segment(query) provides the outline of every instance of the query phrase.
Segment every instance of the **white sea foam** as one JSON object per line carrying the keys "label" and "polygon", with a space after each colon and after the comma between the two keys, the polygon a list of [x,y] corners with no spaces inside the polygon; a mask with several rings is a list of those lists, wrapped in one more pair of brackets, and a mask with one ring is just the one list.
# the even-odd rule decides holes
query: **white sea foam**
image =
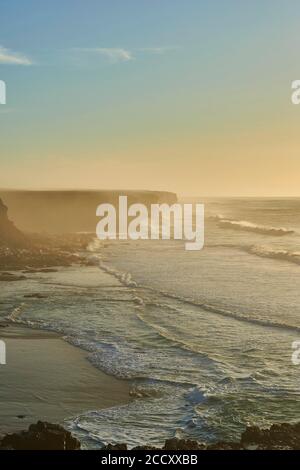
{"label": "white sea foam", "polygon": [[221,215],[214,217],[218,222],[219,227],[228,229],[245,231],[268,235],[273,236],[282,236],[289,235],[295,233],[294,230],[283,227],[276,227],[264,225],[256,224],[248,221],[242,220],[235,220],[227,218],[223,218]]}
{"label": "white sea foam", "polygon": [[254,245],[249,247],[245,248],[246,251],[250,253],[261,257],[279,260],[285,261],[293,263],[300,265],[300,252],[286,250],[284,249],[278,249],[272,248],[265,246]]}

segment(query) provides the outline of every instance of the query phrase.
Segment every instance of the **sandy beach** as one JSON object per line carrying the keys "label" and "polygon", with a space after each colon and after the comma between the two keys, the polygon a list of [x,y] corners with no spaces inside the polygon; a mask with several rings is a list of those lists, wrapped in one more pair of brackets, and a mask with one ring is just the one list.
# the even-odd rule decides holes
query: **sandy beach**
{"label": "sandy beach", "polygon": [[0,329],[0,339],[6,342],[6,365],[0,365],[0,401],[1,433],[23,429],[38,420],[47,420],[53,422],[62,423],[64,419],[89,410],[106,408],[126,403],[130,400],[128,383],[114,378],[103,373],[92,366],[87,359],[87,353],[67,343],[58,334],[16,326],[9,326]]}

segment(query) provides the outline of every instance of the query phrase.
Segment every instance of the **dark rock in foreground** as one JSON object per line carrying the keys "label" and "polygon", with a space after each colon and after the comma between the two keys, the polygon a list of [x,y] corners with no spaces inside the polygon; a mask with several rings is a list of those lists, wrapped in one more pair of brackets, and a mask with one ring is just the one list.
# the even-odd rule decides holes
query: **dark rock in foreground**
{"label": "dark rock in foreground", "polygon": [[[300,450],[300,422],[296,424],[291,424],[285,423],[272,425],[269,429],[261,429],[256,426],[247,427],[239,442],[218,442],[207,445],[194,440],[173,438],[166,440],[162,449],[170,451],[175,450]],[[127,444],[118,444],[114,445],[110,444],[103,449],[107,450],[127,450]],[[156,448],[145,445],[136,447],[132,450],[149,450]]]}
{"label": "dark rock in foreground", "polygon": [[122,443],[118,444],[114,444],[116,445],[110,444],[108,444],[105,448],[105,450],[128,450],[127,445],[128,444]]}
{"label": "dark rock in foreground", "polygon": [[260,429],[258,426],[248,427],[242,435],[241,439],[241,443],[244,447],[248,448],[252,446],[258,446],[259,449],[285,449],[300,450],[300,422],[296,424],[281,423],[283,424],[274,424],[268,429]]}
{"label": "dark rock in foreground", "polygon": [[[218,442],[208,445],[194,440],[173,438],[166,440],[162,450],[170,451],[183,450],[300,450],[300,422],[295,424],[274,424],[268,429],[261,429],[256,426],[248,427],[242,435],[239,442]],[[38,421],[38,423],[30,425],[27,431],[23,431],[12,434],[7,434],[0,442],[0,449],[25,450],[76,450],[80,449],[80,444],[79,440],[61,426],[56,424]],[[126,451],[128,448],[126,443],[109,444],[101,450],[115,450]],[[148,445],[134,447],[132,450],[157,450],[158,448]]]}
{"label": "dark rock in foreground", "polygon": [[29,426],[28,430],[6,435],[0,442],[0,449],[25,450],[76,450],[80,449],[80,443],[69,431],[65,430],[62,426],[45,422],[39,421],[36,423]]}
{"label": "dark rock in foreground", "polygon": [[200,443],[199,442],[195,440],[185,439],[172,438],[165,441],[165,444],[163,448],[165,450],[203,450],[205,449],[205,445]]}

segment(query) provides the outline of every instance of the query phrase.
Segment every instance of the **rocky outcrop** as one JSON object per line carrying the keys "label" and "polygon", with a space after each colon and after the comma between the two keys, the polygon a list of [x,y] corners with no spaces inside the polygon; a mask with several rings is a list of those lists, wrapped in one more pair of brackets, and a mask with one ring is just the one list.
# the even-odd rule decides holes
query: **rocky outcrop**
{"label": "rocky outcrop", "polygon": [[[247,427],[245,431],[242,435],[240,441],[234,442],[225,442],[221,441],[208,445],[194,440],[173,438],[166,440],[164,445],[161,449],[169,451],[184,450],[300,450],[300,422],[296,424],[287,424],[289,423],[275,424],[267,429],[261,429],[256,426]],[[127,450],[126,444],[122,444],[112,445],[110,444],[103,449],[118,450]],[[144,450],[159,449],[148,445],[144,446],[138,446],[132,450]]]}
{"label": "rocky outcrop", "polygon": [[259,449],[287,449],[300,450],[300,422],[296,424],[290,424],[286,423],[280,424],[274,424],[268,429],[260,429],[258,426],[248,427],[242,435],[241,439],[241,443],[244,448],[248,448],[255,447]]}
{"label": "rocky outcrop", "polygon": [[38,421],[37,423],[29,426],[28,430],[12,434],[7,434],[0,442],[0,449],[25,450],[76,450],[80,449],[80,442],[68,431],[59,425],[46,422]]}
{"label": "rocky outcrop", "polygon": [[99,204],[106,203],[113,204],[117,209],[120,195],[128,195],[128,205],[136,203],[141,203],[147,205],[160,203],[174,204],[177,200],[176,193],[161,191],[132,190],[98,191],[71,190],[67,191],[17,191],[13,190],[9,191],[0,190],[0,196],[8,206],[11,216],[19,228],[26,232],[61,234],[69,233],[90,232],[95,233],[95,229],[99,219],[96,215],[96,209]]}
{"label": "rocky outcrop", "polygon": [[[284,424],[275,424],[267,429],[261,429],[257,426],[247,427],[240,440],[236,442],[224,442],[220,441],[209,445],[194,440],[173,438],[166,440],[164,446],[160,448],[147,445],[135,447],[133,450],[156,450],[160,449],[168,451],[187,450],[300,450],[300,423],[294,424],[282,423]],[[76,450],[80,449],[80,444],[79,440],[61,426],[56,424],[46,422],[39,421],[29,426],[28,430],[12,434],[8,434],[0,440],[0,449],[27,450]],[[102,449],[104,450],[115,450],[126,451],[128,448],[126,443],[109,444]]]}
{"label": "rocky outcrop", "polygon": [[24,247],[28,245],[27,239],[23,233],[17,229],[13,223],[8,218],[7,212],[7,208],[4,204],[0,198],[0,247],[4,247],[17,248]]}
{"label": "rocky outcrop", "polygon": [[128,450],[127,445],[128,444],[122,443],[118,443],[120,444],[114,444],[116,445],[111,444],[108,444],[105,448],[105,450]]}
{"label": "rocky outcrop", "polygon": [[[27,275],[44,274],[49,274],[57,272],[58,267],[66,267],[75,264],[79,265],[84,264],[86,257],[77,253],[80,251],[85,251],[87,246],[92,241],[93,236],[86,234],[69,234],[58,236],[54,235],[52,236],[31,234],[27,236],[28,246],[24,247],[16,247],[0,246],[0,271],[5,270],[7,275],[9,271],[17,271],[21,270],[23,274]],[[14,280],[10,274],[10,278],[7,277],[7,281]]]}
{"label": "rocky outcrop", "polygon": [[165,441],[165,444],[163,448],[165,450],[201,450],[205,449],[205,445],[202,444],[195,440],[185,439],[172,438]]}

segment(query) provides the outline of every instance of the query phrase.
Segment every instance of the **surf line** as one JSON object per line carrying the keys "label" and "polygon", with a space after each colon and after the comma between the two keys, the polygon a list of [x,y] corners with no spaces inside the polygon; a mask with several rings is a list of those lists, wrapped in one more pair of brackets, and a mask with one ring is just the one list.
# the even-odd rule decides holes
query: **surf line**
{"label": "surf line", "polygon": [[185,240],[185,250],[201,250],[204,245],[204,204],[182,204],[176,203],[169,205],[165,203],[161,204],[150,204],[150,212],[145,204],[137,203],[128,206],[128,200],[127,196],[119,196],[119,201],[118,208],[111,204],[107,203],[100,204],[97,208],[96,215],[101,218],[96,227],[96,232],[97,236],[100,240],[104,240],[108,239],[113,240],[127,240],[128,238],[132,240],[170,240],[171,238],[177,240]]}

